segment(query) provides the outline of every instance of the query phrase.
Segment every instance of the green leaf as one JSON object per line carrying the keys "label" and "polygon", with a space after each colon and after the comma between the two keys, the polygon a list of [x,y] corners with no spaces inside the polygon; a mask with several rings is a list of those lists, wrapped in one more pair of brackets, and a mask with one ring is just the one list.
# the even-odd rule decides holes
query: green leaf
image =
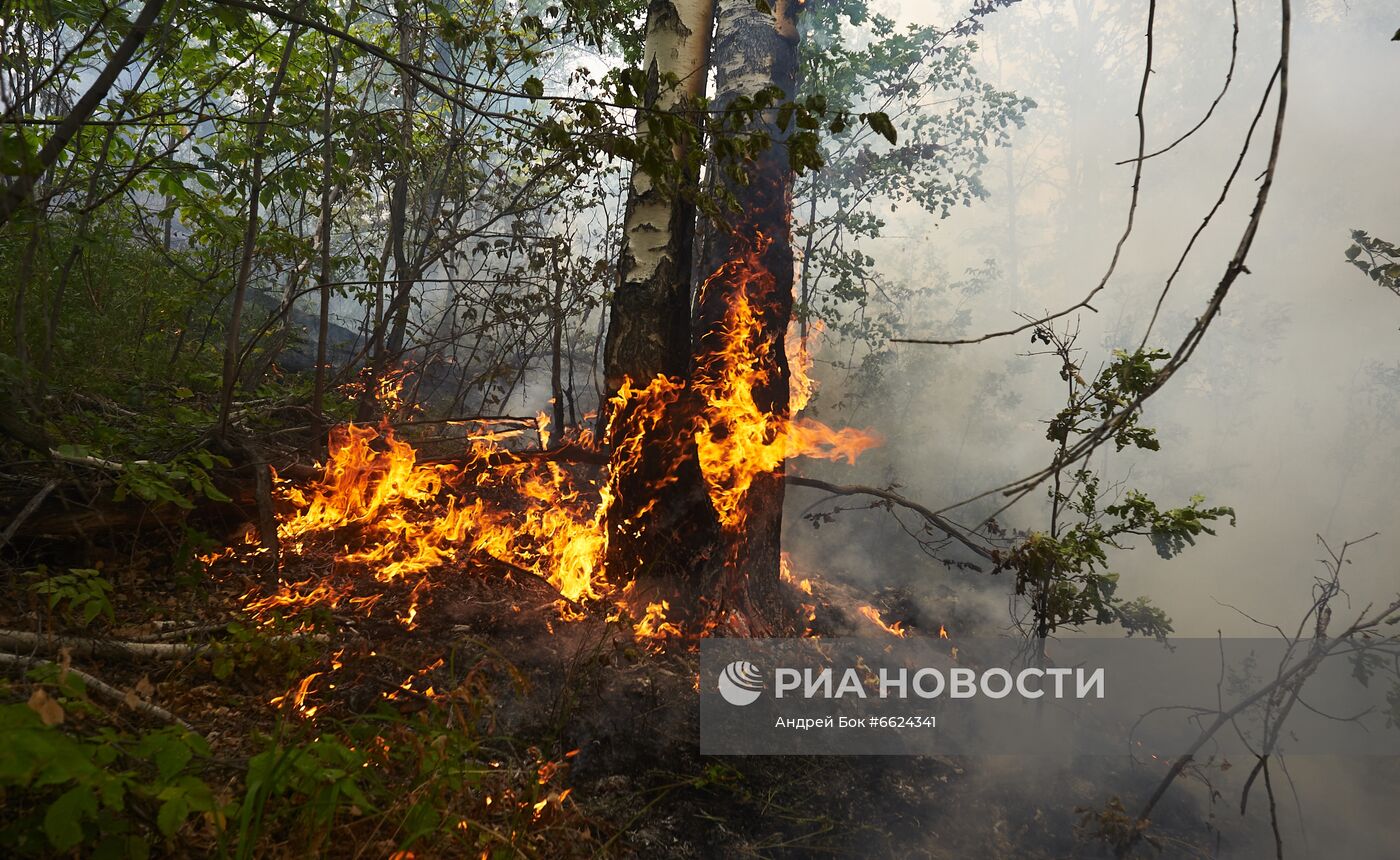
{"label": "green leaf", "polygon": [[169,799],[161,806],[157,815],[157,825],[161,833],[167,837],[173,836],[175,832],[183,823],[189,812],[189,803],[184,793],[180,792]]}
{"label": "green leaf", "polygon": [[891,121],[884,112],[872,112],[863,115],[863,118],[872,129],[886,138],[892,144],[897,143],[897,133]]}
{"label": "green leaf", "polygon": [[161,779],[167,781],[171,779],[182,770],[192,757],[192,750],[177,738],[168,737],[167,741],[156,751],[154,757]]}
{"label": "green leaf", "polygon": [[50,805],[44,816],[44,830],[51,844],[57,851],[66,852],[78,845],[83,839],[82,821],[86,818],[94,818],[97,814],[97,800],[90,787],[82,784],[68,790]]}

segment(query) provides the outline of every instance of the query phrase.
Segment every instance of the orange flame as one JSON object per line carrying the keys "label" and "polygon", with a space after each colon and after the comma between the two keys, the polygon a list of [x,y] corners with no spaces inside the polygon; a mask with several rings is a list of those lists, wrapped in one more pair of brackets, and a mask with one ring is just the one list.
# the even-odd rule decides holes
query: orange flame
{"label": "orange flame", "polygon": [[[872,432],[831,428],[812,419],[793,417],[809,403],[814,388],[808,344],[791,330],[785,343],[767,338],[757,304],[774,283],[758,259],[767,240],[760,239],[755,248],[725,266],[701,287],[706,290],[720,279],[737,286],[723,322],[689,382],[658,376],[642,387],[627,379],[612,401],[613,415],[628,413],[627,425],[604,437],[612,440],[611,473],[592,480],[546,459],[519,456],[500,443],[515,432],[468,436],[466,456],[453,464],[421,462],[417,450],[388,426],[346,425],[333,432],[321,478],[301,485],[279,480],[278,495],[285,511],[277,531],[285,557],[333,547],[335,562],[366,566],[380,583],[402,585],[408,597],[395,611],[399,623],[413,629],[441,571],[455,563],[486,558],[545,579],[560,593],[562,617],[581,617],[577,603],[624,596],[602,576],[607,547],[607,516],[618,471],[638,461],[668,411],[688,385],[703,403],[691,428],[708,496],[722,526],[734,534],[746,523],[749,491],[758,477],[777,473],[787,458],[801,456],[850,461],[880,441]],[[367,614],[384,594],[352,594],[350,587],[325,578],[283,584],[272,594],[248,595],[246,609],[257,614],[315,605],[336,609],[342,602]],[[790,373],[788,409],[764,409],[761,393],[781,364],[772,350],[785,350]],[[663,601],[649,603],[635,629],[640,638],[667,637],[681,632],[665,617],[670,607]],[[394,373],[376,386],[387,415],[399,411],[405,373]],[[541,412],[535,425],[542,446],[549,445],[549,416]],[[594,444],[586,432],[571,441],[576,445]],[[811,582],[803,579],[795,585],[810,595]]]}
{"label": "orange flame", "polygon": [[724,266],[702,286],[702,293],[722,281],[743,286],[727,305],[719,346],[700,363],[693,383],[706,400],[696,432],[700,463],[712,504],[723,526],[737,531],[747,519],[746,497],[756,477],[777,471],[787,458],[803,456],[852,462],[864,451],[881,443],[874,433],[846,428],[836,431],[814,420],[789,418],[807,405],[815,386],[809,374],[813,359],[791,325],[784,346],[789,358],[789,400],[787,414],[770,412],[759,405],[755,391],[772,384],[771,342],[764,337],[764,324],[754,300],[771,288],[772,278],[758,259],[767,242],[761,238],[754,249]]}
{"label": "orange flame", "polygon": [[874,623],[887,633],[896,637],[903,638],[907,636],[908,631],[902,628],[902,622],[896,622],[892,625],[886,623],[883,619],[880,614],[873,606],[867,605],[863,605],[858,609],[862,615]]}

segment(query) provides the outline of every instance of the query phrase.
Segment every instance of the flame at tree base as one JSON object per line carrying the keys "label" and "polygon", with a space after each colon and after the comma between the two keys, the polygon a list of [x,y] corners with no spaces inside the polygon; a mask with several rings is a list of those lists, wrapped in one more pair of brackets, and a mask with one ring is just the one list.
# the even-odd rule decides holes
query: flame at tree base
{"label": "flame at tree base", "polygon": [[[723,323],[705,338],[706,347],[689,382],[658,376],[640,389],[627,380],[610,405],[615,420],[605,436],[611,443],[610,465],[604,470],[565,466],[544,454],[523,455],[506,449],[495,435],[468,439],[464,456],[451,462],[421,462],[416,449],[388,426],[348,425],[333,431],[321,478],[304,484],[278,481],[279,537],[288,571],[297,557],[333,559],[332,571],[347,566],[369,572],[384,589],[365,595],[322,574],[282,585],[273,593],[249,595],[246,607],[257,615],[316,606],[374,612],[386,593],[395,593],[396,619],[407,628],[416,626],[422,605],[442,577],[458,575],[463,567],[500,568],[540,577],[559,592],[561,617],[567,620],[591,605],[625,607],[639,638],[679,636],[682,629],[666,619],[672,604],[653,595],[631,594],[632,571],[608,570],[610,513],[627,493],[628,518],[612,517],[614,528],[640,530],[693,452],[710,510],[729,544],[743,543],[755,482],[779,478],[786,458],[802,456],[851,461],[879,441],[872,432],[832,428],[808,418],[791,418],[805,407],[812,393],[810,354],[791,333],[785,342],[766,337],[759,307],[773,280],[762,268],[760,246],[727,264],[701,288],[730,290]],[[778,384],[789,392],[786,409],[763,409],[764,392]],[[677,420],[676,406],[688,397],[692,408]],[[655,472],[635,481],[644,462]],[[779,377],[790,367],[792,381]]]}

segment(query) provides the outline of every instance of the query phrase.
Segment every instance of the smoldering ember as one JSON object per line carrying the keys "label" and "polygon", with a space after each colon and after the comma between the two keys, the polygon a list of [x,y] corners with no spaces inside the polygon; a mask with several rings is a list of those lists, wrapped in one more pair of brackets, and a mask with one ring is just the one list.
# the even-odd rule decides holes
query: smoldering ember
{"label": "smoldering ember", "polygon": [[[22,0],[0,3],[0,857],[899,857],[1391,857],[1400,841],[1400,531],[1400,362],[1399,11],[1387,0],[547,0]],[[851,731],[774,731],[774,718],[856,720]]]}
{"label": "smoldering ember", "polygon": [[[1106,678],[1103,668],[1087,670],[1081,667],[1024,668],[1013,674],[1006,669],[993,667],[980,672],[967,668],[953,668],[946,672],[929,666],[915,670],[880,668],[874,680],[874,693],[869,690],[865,674],[855,667],[848,667],[837,675],[830,667],[819,670],[780,668],[774,670],[773,694],[777,699],[792,694],[806,698],[839,698],[850,696],[863,699],[873,695],[883,698],[937,698],[945,695],[953,699],[980,696],[995,699],[1015,695],[1025,699],[1037,699],[1047,695],[1053,698],[1104,698]],[[1073,685],[1066,683],[1072,677]]]}

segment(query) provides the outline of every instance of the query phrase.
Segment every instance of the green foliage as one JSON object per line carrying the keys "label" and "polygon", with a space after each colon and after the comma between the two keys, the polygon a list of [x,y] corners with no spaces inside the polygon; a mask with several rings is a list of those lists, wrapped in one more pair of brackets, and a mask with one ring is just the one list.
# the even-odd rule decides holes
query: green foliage
{"label": "green foliage", "polygon": [[1154,501],[1135,491],[1128,491],[1120,502],[1101,506],[1099,478],[1087,469],[1074,474],[1072,494],[1051,488],[1051,501],[1062,515],[1074,515],[1074,522],[1054,535],[1034,531],[999,562],[1001,568],[1015,571],[1017,594],[1030,595],[1038,632],[1045,636],[1062,626],[1118,624],[1129,633],[1164,639],[1172,630],[1171,619],[1143,597],[1128,601],[1118,596],[1119,574],[1108,570],[1110,550],[1127,548],[1127,537],[1146,536],[1164,559],[1174,556],[1202,534],[1216,534],[1210,523],[1224,519],[1235,525],[1234,510],[1226,506],[1202,508],[1203,497],[1195,496],[1186,507],[1160,510]]}
{"label": "green foliage", "polygon": [[70,622],[82,627],[87,627],[100,615],[110,623],[114,622],[114,611],[111,601],[113,586],[98,569],[69,569],[67,573],[51,574],[42,564],[38,569],[27,574],[37,580],[30,587],[31,592],[44,598],[50,611],[57,611]]}
{"label": "green foliage", "polygon": [[244,794],[235,818],[237,858],[258,856],[258,847],[267,838],[285,839],[305,853],[319,854],[338,827],[379,819],[394,823],[383,832],[400,851],[430,849],[445,856],[526,850],[525,846],[553,845],[550,852],[563,855],[568,847],[550,839],[577,840],[579,832],[565,829],[561,838],[550,835],[558,825],[540,815],[560,795],[553,783],[561,763],[535,760],[524,785],[503,786],[500,755],[483,747],[482,738],[461,721],[462,712],[452,707],[407,718],[385,709],[344,722],[323,721],[319,726],[283,724],[248,762]]}
{"label": "green foliage", "polygon": [[[876,271],[876,259],[864,251],[870,240],[884,235],[887,223],[884,207],[914,206],[943,218],[987,195],[981,179],[991,149],[1006,145],[1035,103],[983,82],[976,66],[978,44],[970,38],[980,29],[982,18],[1005,3],[987,3],[951,27],[899,25],[890,17],[874,13],[866,0],[810,4],[802,16],[802,92],[823,95],[827,110],[860,116],[863,126],[822,138],[817,147],[824,169],[800,180],[794,196],[795,239],[802,247],[797,312],[804,320],[821,319],[833,333],[864,347],[867,376],[876,372],[889,338],[903,331],[902,305],[913,290]],[[892,306],[887,313],[874,310],[884,302]]]}
{"label": "green foliage", "polygon": [[235,855],[240,858],[255,856],[253,851],[270,811],[267,804],[271,798],[284,802],[271,809],[271,815],[294,820],[285,823],[320,834],[327,832],[341,813],[353,806],[362,813],[378,811],[364,791],[383,787],[371,768],[367,754],[343,743],[335,737],[305,738],[303,743],[291,745],[275,742],[250,760],[245,780],[245,793],[237,823],[239,848]]}
{"label": "green foliage", "polygon": [[1346,259],[1379,285],[1400,295],[1400,246],[1371,236],[1362,230],[1352,230],[1353,243],[1345,252]]}
{"label": "green foliage", "polygon": [[[1064,444],[1072,435],[1080,435],[1088,428],[1094,427],[1121,412],[1125,414],[1115,430],[1113,438],[1117,451],[1128,447],[1155,451],[1161,448],[1154,429],[1140,424],[1141,410],[1130,409],[1154,384],[1157,372],[1155,365],[1170,358],[1165,350],[1152,349],[1135,351],[1113,350],[1113,360],[1103,368],[1092,383],[1086,383],[1075,366],[1067,360],[1060,370],[1061,379],[1069,383],[1070,394],[1065,407],[1049,422],[1046,438]],[[1050,345],[1052,341],[1044,328],[1037,328],[1031,339]]]}
{"label": "green foliage", "polygon": [[[167,728],[134,735],[103,727],[87,735],[74,735],[47,724],[30,704],[0,704],[0,732],[6,740],[0,751],[0,789],[6,798],[7,817],[0,829],[0,845],[15,856],[43,856],[80,850],[83,855],[98,858],[146,858],[174,838],[194,815],[219,828],[230,809],[197,774],[211,753],[202,738],[179,728]],[[83,682],[70,674],[57,679],[57,687],[70,699],[82,698]]]}
{"label": "green foliage", "polygon": [[319,649],[316,639],[291,634],[302,627],[315,622],[326,613],[311,610],[298,616],[295,623],[276,620],[263,627],[254,627],[238,622],[231,622],[226,628],[228,636],[213,643],[209,652],[211,672],[217,680],[228,680],[240,672],[257,677],[281,677],[290,680],[313,659]]}
{"label": "green foliage", "polygon": [[169,503],[185,509],[193,509],[192,497],[227,503],[231,499],[216,487],[210,472],[216,466],[228,467],[230,463],[227,458],[212,454],[204,449],[179,455],[167,462],[139,461],[126,464],[119,477],[114,495],[118,502],[130,495],[154,504]]}
{"label": "green foliage", "polygon": [[[188,252],[167,252],[148,241],[152,227],[109,205],[82,219],[68,219],[58,212],[44,222],[37,234],[10,226],[0,233],[0,266],[10,273],[25,272],[25,258],[30,259],[23,298],[28,306],[25,349],[33,363],[22,370],[28,376],[41,373],[51,389],[81,388],[87,392],[120,396],[134,380],[166,380],[172,371],[212,370],[216,359],[215,340],[190,329],[203,321],[194,310],[214,305],[223,286],[217,279],[200,279],[188,265],[199,260]],[[0,291],[6,298],[5,312],[14,311],[19,276],[7,279]],[[216,320],[209,332],[220,330]]]}
{"label": "green foliage", "polygon": [[1119,575],[1109,569],[1109,551],[1127,549],[1130,537],[1145,537],[1164,560],[1176,556],[1203,534],[1215,535],[1213,524],[1224,519],[1235,525],[1235,511],[1227,506],[1203,507],[1206,498],[1195,494],[1184,507],[1164,509],[1144,493],[1131,489],[1105,505],[1099,475],[1084,467],[1065,478],[1062,461],[1075,438],[1091,434],[1110,419],[1121,416],[1113,437],[1117,449],[1160,450],[1154,429],[1140,424],[1141,413],[1135,404],[1156,383],[1157,365],[1170,357],[1162,350],[1113,351],[1112,360],[1089,382],[1081,375],[1073,334],[1042,325],[1034,327],[1031,342],[1044,345],[1059,362],[1059,377],[1066,387],[1066,405],[1049,423],[1047,438],[1056,443],[1054,480],[1048,492],[1051,512],[1050,530],[1032,532],[997,564],[1016,573],[1016,594],[1028,596],[1036,633],[1043,637],[1063,626],[1118,624],[1130,635],[1145,635],[1164,640],[1173,629],[1170,617],[1144,597],[1127,600],[1118,595]]}

